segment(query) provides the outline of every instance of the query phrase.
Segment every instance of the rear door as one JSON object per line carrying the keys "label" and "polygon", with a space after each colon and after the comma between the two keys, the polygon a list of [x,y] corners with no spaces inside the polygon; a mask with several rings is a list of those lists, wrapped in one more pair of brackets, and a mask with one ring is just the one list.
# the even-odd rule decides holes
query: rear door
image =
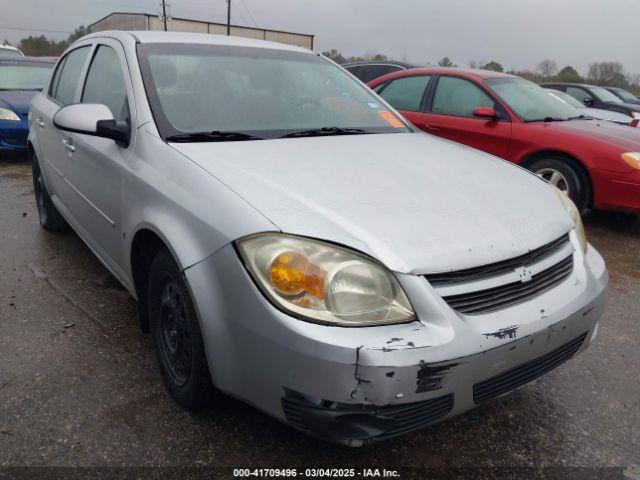
{"label": "rear door", "polygon": [[113,140],[99,137],[75,133],[69,133],[74,149],[72,154],[73,165],[69,172],[69,179],[77,191],[80,201],[74,204],[74,214],[86,232],[87,240],[111,269],[121,276],[126,264],[123,254],[123,243],[121,223],[122,215],[122,173],[128,159],[132,153],[135,137],[132,127],[135,113],[132,89],[124,51],[119,42],[108,39],[98,39],[91,56],[91,60],[81,88],[80,103],[103,104],[109,108],[115,120],[126,122],[131,130],[131,143],[127,146],[119,144]]}
{"label": "rear door", "polygon": [[385,84],[380,90],[376,89],[377,93],[397,110],[409,121],[417,126],[424,123],[424,113],[422,112],[429,85],[433,77],[430,75],[413,75],[394,79]]}
{"label": "rear door", "polygon": [[77,196],[68,180],[69,169],[72,162],[70,156],[72,147],[69,143],[69,135],[55,128],[53,124],[53,117],[61,107],[71,104],[76,102],[80,78],[88,58],[91,45],[83,45],[68,52],[59,62],[54,73],[46,94],[35,96],[32,105],[32,126],[38,139],[38,156],[43,174],[54,203],[68,220],[75,224],[74,219],[70,217],[70,207]]}
{"label": "rear door", "polygon": [[[422,117],[422,121],[415,125],[429,133],[461,143],[506,159],[509,150],[512,129],[510,118],[499,102],[480,86],[465,78],[444,75],[437,78],[435,85],[427,100],[426,112]],[[493,108],[498,114],[499,118],[494,120],[475,117],[473,113],[475,109],[483,106]]]}

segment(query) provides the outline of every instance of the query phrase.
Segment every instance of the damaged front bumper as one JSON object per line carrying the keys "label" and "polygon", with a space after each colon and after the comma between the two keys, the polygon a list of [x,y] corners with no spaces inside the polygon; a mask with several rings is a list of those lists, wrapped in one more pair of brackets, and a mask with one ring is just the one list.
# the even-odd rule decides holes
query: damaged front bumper
{"label": "damaged front bumper", "polygon": [[595,337],[602,310],[608,275],[602,258],[591,246],[586,255],[575,253],[573,273],[558,286],[526,302],[489,314],[466,316],[452,310],[422,276],[398,274],[398,278],[410,299],[419,320],[408,324],[358,328],[331,327],[300,321],[277,310],[265,299],[242,266],[232,246],[228,246],[185,272],[201,321],[208,360],[214,382],[222,391],[241,399],[309,434],[354,446],[407,433],[461,413],[538,378],[586,348]]}

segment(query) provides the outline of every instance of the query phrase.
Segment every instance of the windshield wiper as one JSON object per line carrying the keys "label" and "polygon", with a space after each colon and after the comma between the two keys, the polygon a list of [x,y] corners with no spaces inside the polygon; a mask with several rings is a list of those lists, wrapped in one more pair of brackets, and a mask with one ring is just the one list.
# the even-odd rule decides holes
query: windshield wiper
{"label": "windshield wiper", "polygon": [[543,121],[546,123],[551,122],[559,122],[568,120],[568,118],[562,117],[558,117],[546,116]]}
{"label": "windshield wiper", "polygon": [[372,133],[360,128],[325,127],[320,128],[309,129],[292,132],[284,135],[280,138],[297,137],[325,136],[338,135],[352,135]]}
{"label": "windshield wiper", "polygon": [[244,132],[232,131],[213,131],[209,132],[199,132],[178,134],[169,136],[165,139],[169,142],[187,143],[192,142],[212,142],[235,141],[258,140],[264,140],[264,138],[252,135]]}

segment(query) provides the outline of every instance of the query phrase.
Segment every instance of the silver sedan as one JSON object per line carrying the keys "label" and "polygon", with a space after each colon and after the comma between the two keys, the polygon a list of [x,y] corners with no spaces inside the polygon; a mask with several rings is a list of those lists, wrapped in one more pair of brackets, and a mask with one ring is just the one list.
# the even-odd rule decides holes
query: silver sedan
{"label": "silver sedan", "polygon": [[[518,167],[466,147],[417,132],[385,102],[341,68],[309,50],[259,41],[206,35],[151,32],[99,32],[75,42],[60,59],[48,86],[31,101],[29,146],[40,222],[47,231],[71,226],[137,301],[140,326],[152,335],[163,382],[171,396],[186,408],[202,408],[218,390],[238,398],[309,434],[354,446],[410,432],[469,410],[538,378],[585,349],[596,336],[609,274],[599,253],[587,243],[579,214],[571,201],[548,183]],[[412,98],[411,81],[395,94]]]}

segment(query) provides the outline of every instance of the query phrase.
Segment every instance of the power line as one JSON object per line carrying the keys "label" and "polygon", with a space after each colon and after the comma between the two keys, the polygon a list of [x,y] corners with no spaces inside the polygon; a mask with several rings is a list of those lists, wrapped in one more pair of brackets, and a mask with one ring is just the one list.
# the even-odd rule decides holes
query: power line
{"label": "power line", "polygon": [[27,28],[23,28],[8,26],[0,25],[0,28],[5,29],[21,31],[32,31],[39,32],[58,33],[62,33],[69,34],[74,32],[69,31],[55,30],[43,29]]}
{"label": "power line", "polygon": [[257,22],[256,22],[254,17],[248,7],[245,2],[245,0],[241,0],[241,2],[248,14],[251,19],[254,26],[257,27]]}

